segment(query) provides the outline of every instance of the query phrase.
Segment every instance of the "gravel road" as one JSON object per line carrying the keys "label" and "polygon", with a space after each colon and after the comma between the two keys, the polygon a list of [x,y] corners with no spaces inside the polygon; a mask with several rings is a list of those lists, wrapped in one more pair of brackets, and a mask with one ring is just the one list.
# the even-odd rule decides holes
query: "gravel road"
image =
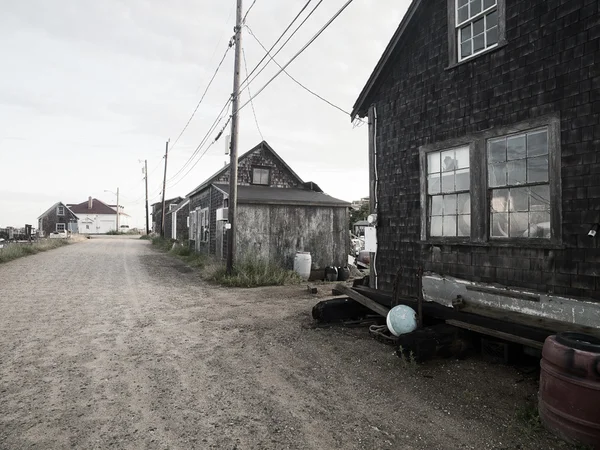
{"label": "gravel road", "polygon": [[491,365],[478,360],[438,361],[419,368],[408,367],[393,354],[393,349],[371,339],[365,329],[313,327],[309,311],[328,288],[322,287],[316,298],[299,286],[245,290],[217,288],[201,281],[196,272],[176,260],[151,248],[150,243],[138,239],[98,238],[0,265],[0,449],[83,449],[435,449],[536,449],[568,448],[515,416],[527,398],[535,394],[535,376],[523,375],[513,368]]}

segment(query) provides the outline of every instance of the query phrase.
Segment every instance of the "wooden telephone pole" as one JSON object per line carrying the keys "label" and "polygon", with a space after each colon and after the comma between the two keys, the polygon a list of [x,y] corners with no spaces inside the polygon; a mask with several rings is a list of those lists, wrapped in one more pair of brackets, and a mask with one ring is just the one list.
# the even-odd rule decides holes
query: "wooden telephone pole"
{"label": "wooden telephone pole", "polygon": [[147,164],[147,160],[145,160],[144,163],[145,185],[145,199],[146,221],[146,235],[150,235],[149,222],[149,215],[148,194],[148,177]]}
{"label": "wooden telephone pole", "polygon": [[241,72],[242,42],[242,0],[237,0],[237,5],[235,35],[235,44],[234,81],[233,89],[231,133],[230,170],[229,191],[228,222],[227,253],[226,268],[227,274],[231,274],[233,270],[236,247],[236,218],[237,196],[238,161],[239,105],[240,76]]}
{"label": "wooden telephone pole", "polygon": [[165,234],[164,231],[165,225],[164,227],[165,221],[165,195],[166,187],[167,165],[168,153],[169,143],[169,139],[166,143],[165,161],[164,174],[162,194],[162,213],[161,226],[160,237],[164,237]]}

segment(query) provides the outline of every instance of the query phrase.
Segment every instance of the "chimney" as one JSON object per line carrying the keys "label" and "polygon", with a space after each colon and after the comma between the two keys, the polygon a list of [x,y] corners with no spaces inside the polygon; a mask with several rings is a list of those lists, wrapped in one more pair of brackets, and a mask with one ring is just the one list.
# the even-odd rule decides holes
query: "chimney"
{"label": "chimney", "polygon": [[88,209],[90,209],[90,211],[93,207],[93,200],[91,196],[88,199]]}

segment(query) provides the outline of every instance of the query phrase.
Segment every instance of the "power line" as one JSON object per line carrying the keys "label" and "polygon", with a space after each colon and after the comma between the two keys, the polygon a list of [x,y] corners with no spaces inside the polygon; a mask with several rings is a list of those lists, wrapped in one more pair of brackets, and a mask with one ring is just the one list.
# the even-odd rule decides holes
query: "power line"
{"label": "power line", "polygon": [[[340,107],[334,104],[321,96],[307,87],[300,82],[285,70],[282,71],[292,80],[301,87],[314,96],[340,111],[346,115],[350,115],[351,114]],[[267,51],[267,54],[271,59],[278,67],[282,68],[282,66],[273,58],[265,47],[256,36],[248,26],[246,26],[249,33],[263,49],[263,50]],[[251,104],[254,110],[253,102]]]}
{"label": "power line", "polygon": [[183,129],[181,131],[171,147],[171,151],[178,142],[181,137],[188,127],[205,97],[221,67],[228,53],[232,46],[232,42],[231,40],[226,50],[215,71],[207,86],[194,110]]}
{"label": "power line", "polygon": [[296,59],[328,28],[337,18],[354,0],[348,0],[342,7],[339,11],[335,13],[333,17],[310,39],[308,43],[303,46],[272,78],[262,87],[258,91],[254,96],[250,97],[250,99],[240,107],[236,113],[238,112],[246,106],[255,98],[261,93]]}
{"label": "power line", "polygon": [[[304,6],[287,27],[281,34],[279,37],[271,47],[269,51],[272,51],[275,46],[281,41],[287,32],[293,25],[306,9],[313,0],[308,0]],[[254,73],[258,69],[262,63],[267,57],[266,53],[263,57],[246,78],[246,79],[241,82],[242,87]],[[312,14],[322,1],[312,10],[308,17]]]}
{"label": "power line", "polygon": [[257,0],[254,0],[253,2],[247,11],[243,18],[242,23],[243,24],[244,24],[248,15],[256,3]]}
{"label": "power line", "polygon": [[[264,138],[259,125],[255,109],[254,104],[255,103],[251,102],[251,105],[256,125],[258,131],[262,141],[264,141]],[[248,70],[245,52],[245,51],[242,47],[242,52],[243,56],[244,64],[246,75],[248,74]],[[251,99],[252,95],[250,91],[250,86],[248,86],[248,93]]]}

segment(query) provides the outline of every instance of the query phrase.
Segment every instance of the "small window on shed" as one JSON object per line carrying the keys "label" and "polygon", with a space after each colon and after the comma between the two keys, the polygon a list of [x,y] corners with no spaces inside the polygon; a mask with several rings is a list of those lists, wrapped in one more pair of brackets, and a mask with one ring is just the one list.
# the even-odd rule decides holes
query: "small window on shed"
{"label": "small window on shed", "polygon": [[56,226],[56,231],[59,232],[64,232],[66,229],[66,224],[62,223],[57,223]]}
{"label": "small window on shed", "polygon": [[252,172],[252,184],[261,185],[270,185],[270,169],[268,168],[257,167],[253,167]]}
{"label": "small window on shed", "polygon": [[64,216],[64,206],[58,206],[57,209],[57,215],[60,216]]}

